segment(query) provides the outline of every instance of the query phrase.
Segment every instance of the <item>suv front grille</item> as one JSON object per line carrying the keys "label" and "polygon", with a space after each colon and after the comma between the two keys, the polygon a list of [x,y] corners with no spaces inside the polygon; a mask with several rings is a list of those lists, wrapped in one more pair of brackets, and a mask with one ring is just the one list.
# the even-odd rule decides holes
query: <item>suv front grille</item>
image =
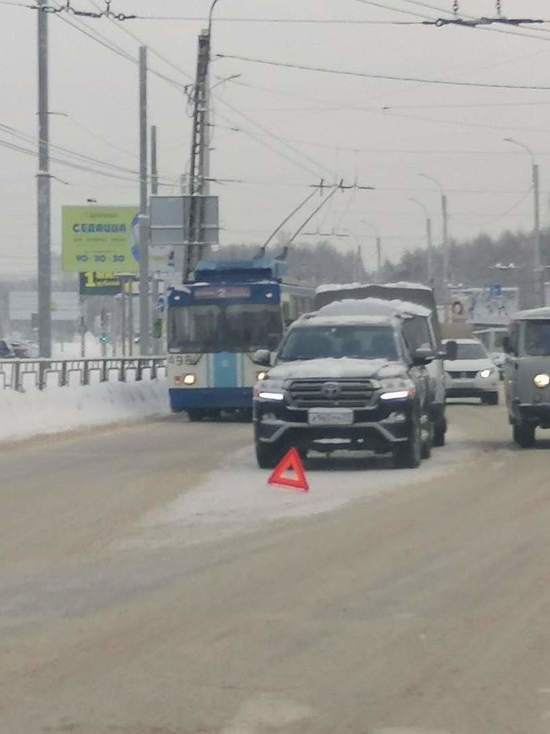
{"label": "suv front grille", "polygon": [[339,379],[335,380],[323,379],[302,379],[292,381],[288,389],[291,405],[298,408],[321,407],[363,407],[371,403],[375,388],[371,380],[365,379]]}

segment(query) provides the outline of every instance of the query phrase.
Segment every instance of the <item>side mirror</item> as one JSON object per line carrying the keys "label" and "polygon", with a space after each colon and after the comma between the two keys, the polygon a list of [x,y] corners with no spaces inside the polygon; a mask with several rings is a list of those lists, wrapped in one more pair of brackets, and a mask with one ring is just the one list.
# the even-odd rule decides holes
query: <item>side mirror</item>
{"label": "side mirror", "polygon": [[451,361],[456,360],[458,353],[458,345],[456,341],[452,340],[446,343],[446,358]]}
{"label": "side mirror", "polygon": [[253,355],[252,360],[255,364],[268,367],[271,366],[271,352],[267,349],[258,349]]}
{"label": "side mirror", "polygon": [[435,359],[435,354],[430,347],[419,347],[414,351],[413,356],[413,364],[419,366],[423,365],[427,365]]}

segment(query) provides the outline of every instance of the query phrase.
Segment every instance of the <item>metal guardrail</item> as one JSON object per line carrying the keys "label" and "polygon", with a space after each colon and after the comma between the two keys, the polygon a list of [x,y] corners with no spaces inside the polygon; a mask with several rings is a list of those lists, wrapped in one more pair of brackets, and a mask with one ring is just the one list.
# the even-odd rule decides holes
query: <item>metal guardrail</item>
{"label": "metal guardrail", "polygon": [[[154,356],[150,357],[53,359],[12,359],[0,360],[0,390],[9,389],[22,392],[29,387],[41,390],[47,389],[50,375],[57,375],[57,387],[70,386],[72,374],[79,374],[77,384],[88,385],[93,381],[105,382],[114,381],[126,382],[129,375],[133,375],[134,381],[141,381],[145,378],[152,380],[158,378],[160,373],[165,373],[166,357]],[[93,379],[97,376],[98,380]]]}

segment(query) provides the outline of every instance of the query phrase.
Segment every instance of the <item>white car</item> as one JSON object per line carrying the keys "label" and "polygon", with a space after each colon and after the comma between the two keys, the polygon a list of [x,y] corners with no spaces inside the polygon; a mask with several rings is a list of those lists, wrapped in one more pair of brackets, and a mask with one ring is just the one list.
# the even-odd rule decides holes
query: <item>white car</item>
{"label": "white car", "polygon": [[[499,383],[499,373],[498,369],[481,342],[475,339],[459,339],[451,341],[456,341],[457,349],[455,359],[445,361],[446,380],[446,394],[447,398],[472,397],[480,397],[482,404],[497,405],[499,401],[498,387]],[[452,340],[447,340],[443,343],[447,343]]]}

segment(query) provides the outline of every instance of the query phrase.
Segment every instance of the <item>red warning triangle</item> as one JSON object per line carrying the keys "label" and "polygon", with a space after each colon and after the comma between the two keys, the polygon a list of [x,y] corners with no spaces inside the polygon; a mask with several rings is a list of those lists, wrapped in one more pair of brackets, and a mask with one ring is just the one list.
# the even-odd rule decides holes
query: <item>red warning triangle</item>
{"label": "red warning triangle", "polygon": [[[278,464],[271,475],[268,480],[268,484],[291,487],[305,492],[309,491],[309,486],[300,456],[296,449],[292,447]],[[284,475],[288,472],[294,472],[295,479]]]}

